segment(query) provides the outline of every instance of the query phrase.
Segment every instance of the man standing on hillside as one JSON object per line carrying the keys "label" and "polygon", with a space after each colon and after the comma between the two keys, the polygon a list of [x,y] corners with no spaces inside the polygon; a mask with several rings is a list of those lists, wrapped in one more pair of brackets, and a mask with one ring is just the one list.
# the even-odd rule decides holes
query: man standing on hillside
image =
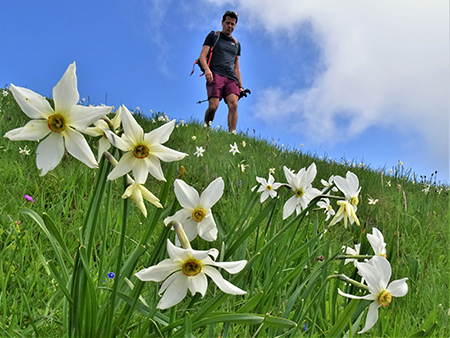
{"label": "man standing on hillside", "polygon": [[[228,11],[223,15],[222,22],[222,31],[216,34],[213,30],[205,39],[199,59],[205,75],[209,106],[205,113],[204,123],[209,126],[213,120],[220,101],[223,98],[229,109],[228,118],[228,127],[230,133],[236,133],[236,128],[238,115],[237,112],[238,101],[243,88],[239,64],[239,57],[241,52],[241,48],[239,42],[231,36],[238,21],[238,17],[236,12]],[[207,57],[212,48],[213,54],[209,63]]]}

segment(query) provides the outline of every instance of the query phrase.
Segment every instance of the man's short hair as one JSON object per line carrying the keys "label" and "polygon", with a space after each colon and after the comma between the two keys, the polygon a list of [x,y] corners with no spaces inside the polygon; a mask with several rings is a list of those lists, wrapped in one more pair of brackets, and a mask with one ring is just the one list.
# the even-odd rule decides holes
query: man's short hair
{"label": "man's short hair", "polygon": [[236,24],[238,21],[238,14],[236,12],[232,11],[226,11],[223,16],[222,21],[223,22],[225,21],[227,16],[231,18],[237,19],[236,20]]}

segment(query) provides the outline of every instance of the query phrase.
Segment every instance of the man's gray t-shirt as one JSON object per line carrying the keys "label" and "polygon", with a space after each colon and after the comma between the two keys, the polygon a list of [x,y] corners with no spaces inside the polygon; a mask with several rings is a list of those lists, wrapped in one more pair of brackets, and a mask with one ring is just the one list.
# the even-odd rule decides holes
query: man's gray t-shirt
{"label": "man's gray t-shirt", "polygon": [[[220,37],[217,43],[213,49],[212,57],[210,65],[210,69],[213,74],[218,74],[233,80],[238,84],[238,80],[235,73],[234,69],[234,65],[236,57],[240,55],[241,51],[240,43],[236,42],[236,40],[232,37],[228,37],[220,31]],[[203,45],[206,45],[212,47],[216,39],[214,30],[207,35]]]}

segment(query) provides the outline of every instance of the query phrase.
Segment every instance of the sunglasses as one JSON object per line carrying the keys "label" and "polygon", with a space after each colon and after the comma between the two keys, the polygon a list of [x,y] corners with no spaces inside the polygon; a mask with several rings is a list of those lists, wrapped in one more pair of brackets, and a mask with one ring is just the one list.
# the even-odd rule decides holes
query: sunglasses
{"label": "sunglasses", "polygon": [[238,15],[236,12],[232,11],[227,11],[226,10],[225,15],[231,15],[229,14],[234,15],[237,17]]}

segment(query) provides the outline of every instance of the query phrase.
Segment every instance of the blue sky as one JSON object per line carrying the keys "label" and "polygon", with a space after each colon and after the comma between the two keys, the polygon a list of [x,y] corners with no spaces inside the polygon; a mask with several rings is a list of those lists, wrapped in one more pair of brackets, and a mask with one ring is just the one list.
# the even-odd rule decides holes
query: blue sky
{"label": "blue sky", "polygon": [[[399,160],[419,175],[429,176],[437,170],[437,179],[449,183],[449,5],[447,0],[391,0],[295,1],[245,0],[223,1],[206,0],[180,1],[116,1],[17,1],[2,2],[0,17],[2,25],[0,63],[0,86],[12,84],[32,89],[42,95],[51,97],[52,89],[71,62],[76,61],[79,95],[94,104],[125,105],[130,109],[138,107],[144,112],[163,111],[171,118],[203,120],[206,103],[200,105],[195,103],[206,98],[205,79],[199,77],[198,68],[193,76],[189,76],[193,62],[198,56],[208,31],[221,29],[221,15],[228,9],[239,12],[239,21],[233,35],[242,45],[241,69],[244,86],[253,93],[239,102],[238,131],[249,131],[269,140],[340,161],[342,157],[358,162],[362,161],[373,168],[396,167]],[[226,127],[227,107],[221,102],[213,124]]]}

